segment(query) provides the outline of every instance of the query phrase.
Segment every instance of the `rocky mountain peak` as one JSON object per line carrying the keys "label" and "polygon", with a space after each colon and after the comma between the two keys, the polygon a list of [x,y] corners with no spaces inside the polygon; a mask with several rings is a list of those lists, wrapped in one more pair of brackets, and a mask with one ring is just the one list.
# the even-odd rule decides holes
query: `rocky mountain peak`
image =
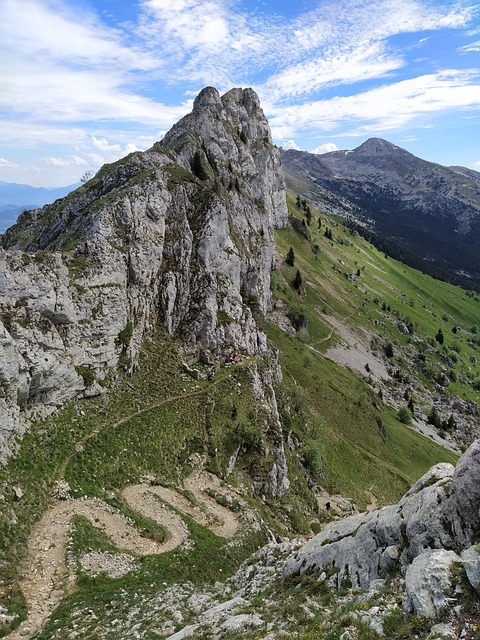
{"label": "rocky mountain peak", "polygon": [[368,156],[375,156],[388,155],[399,151],[406,154],[406,151],[387,141],[381,138],[371,138],[353,150],[353,153],[357,155]]}
{"label": "rocky mountain peak", "polygon": [[288,151],[282,156],[292,190],[298,183],[298,178],[314,184],[315,197],[314,204],[323,210],[349,217],[359,228],[375,238],[375,243],[389,254],[414,267],[437,277],[478,290],[480,283],[480,262],[477,248],[480,229],[479,221],[480,207],[478,199],[480,184],[480,173],[461,167],[450,168],[418,158],[406,150],[380,138],[371,138],[352,151],[336,151],[318,156],[305,152]]}
{"label": "rocky mountain peak", "polygon": [[270,302],[270,272],[274,263],[274,227],[286,225],[287,217],[284,183],[278,150],[272,145],[270,130],[254,90],[234,89],[223,96],[209,86],[198,95],[192,111],[175,125],[163,140],[144,152],[137,152],[102,168],[90,182],[53,204],[22,215],[17,223],[0,238],[0,302],[3,321],[0,325],[0,385],[0,459],[21,430],[19,423],[32,410],[50,411],[74,394],[98,392],[98,383],[121,361],[131,369],[135,368],[143,338],[159,324],[183,340],[190,357],[196,358],[201,350],[213,359],[229,346],[254,355],[266,351],[266,337],[257,327],[253,312],[265,313]]}
{"label": "rocky mountain peak", "polygon": [[[225,181],[230,179],[232,171],[238,176],[242,175],[243,167],[250,163],[250,156],[252,152],[266,160],[273,146],[269,125],[261,108],[258,96],[252,89],[234,88],[221,97],[214,87],[206,87],[195,100],[192,111],[173,126],[156,148],[169,150],[174,149],[180,162],[187,168],[196,171],[202,166],[201,173],[212,175],[212,171],[217,172],[217,177]],[[263,198],[261,184],[255,181],[252,194],[256,198]],[[255,172],[249,172],[251,179]]]}

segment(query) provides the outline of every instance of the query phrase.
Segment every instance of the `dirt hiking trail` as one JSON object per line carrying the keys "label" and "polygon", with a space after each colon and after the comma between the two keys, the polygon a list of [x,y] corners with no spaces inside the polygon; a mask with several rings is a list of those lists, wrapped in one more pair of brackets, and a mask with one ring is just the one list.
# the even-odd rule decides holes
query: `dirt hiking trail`
{"label": "dirt hiking trail", "polygon": [[27,556],[20,585],[28,604],[28,618],[13,632],[6,637],[10,640],[25,640],[38,632],[43,624],[66,594],[74,590],[75,580],[74,571],[66,562],[67,544],[74,516],[82,516],[104,532],[118,548],[136,555],[148,555],[164,553],[188,542],[188,528],[182,519],[174,510],[184,513],[219,536],[232,537],[240,527],[240,519],[232,512],[207,495],[206,490],[222,497],[226,502],[244,502],[232,489],[226,487],[218,477],[203,470],[195,470],[184,480],[183,491],[192,496],[192,500],[172,489],[154,485],[142,484],[128,486],[120,494],[134,511],[154,521],[166,530],[166,538],[163,543],[143,537],[132,521],[114,508],[101,500],[88,498],[63,500],[53,505],[43,516],[36,526],[29,541]]}

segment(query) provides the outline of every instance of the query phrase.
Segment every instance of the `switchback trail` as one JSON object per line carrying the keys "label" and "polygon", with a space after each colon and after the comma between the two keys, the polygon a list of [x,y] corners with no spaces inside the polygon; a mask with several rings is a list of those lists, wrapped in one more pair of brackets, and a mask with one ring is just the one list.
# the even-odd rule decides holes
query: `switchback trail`
{"label": "switchback trail", "polygon": [[[188,530],[184,522],[175,510],[184,513],[219,536],[232,537],[239,528],[239,519],[229,510],[216,502],[205,493],[208,489],[242,503],[241,498],[225,486],[217,476],[200,470],[195,470],[184,481],[182,490],[191,492],[194,498],[193,502],[177,491],[165,487],[142,484],[127,486],[120,494],[134,511],[154,521],[166,530],[166,541],[159,542],[143,537],[132,521],[114,508],[99,499],[82,498],[59,501],[47,510],[35,527],[29,540],[27,556],[20,585],[27,601],[28,617],[14,632],[7,636],[10,640],[18,640],[32,637],[40,628],[66,594],[74,589],[74,576],[66,562],[67,543],[72,525],[72,519],[76,516],[82,516],[104,532],[118,548],[136,555],[150,555],[168,552],[186,542],[188,538]],[[115,429],[142,415],[175,401],[208,393],[219,383],[229,379],[222,377],[192,391],[175,394],[133,412],[112,423],[107,422],[93,430],[78,441],[60,469],[59,479],[63,479],[68,465],[75,455],[80,454],[88,441],[106,429]]]}
{"label": "switchback trail", "polygon": [[20,585],[27,601],[29,611],[27,620],[7,637],[11,640],[19,640],[32,637],[40,628],[66,594],[74,590],[74,576],[66,561],[67,543],[74,516],[82,516],[106,534],[118,548],[136,555],[148,555],[165,553],[186,542],[188,537],[188,528],[182,519],[169,505],[187,515],[219,536],[232,537],[240,527],[239,518],[206,494],[206,489],[243,503],[238,495],[224,485],[218,477],[201,470],[195,470],[185,479],[183,489],[193,495],[193,502],[174,489],[144,484],[130,485],[120,493],[130,507],[140,514],[153,520],[167,531],[167,537],[163,543],[143,537],[130,519],[102,500],[88,498],[64,500],[56,503],[45,513],[34,529],[28,545],[28,555]]}

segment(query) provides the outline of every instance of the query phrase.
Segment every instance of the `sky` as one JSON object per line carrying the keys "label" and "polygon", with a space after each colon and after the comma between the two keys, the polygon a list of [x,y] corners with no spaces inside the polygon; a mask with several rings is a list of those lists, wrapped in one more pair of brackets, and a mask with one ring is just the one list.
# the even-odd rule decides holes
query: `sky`
{"label": "sky", "polygon": [[146,150],[192,107],[193,99],[204,86],[213,85],[223,94],[233,87],[253,87],[258,93],[276,145],[320,153],[355,148],[371,137],[382,137],[420,157],[449,166],[460,165],[480,171],[480,2],[474,0],[209,0],[0,0],[0,180],[54,188],[75,183],[85,174],[136,150]]}

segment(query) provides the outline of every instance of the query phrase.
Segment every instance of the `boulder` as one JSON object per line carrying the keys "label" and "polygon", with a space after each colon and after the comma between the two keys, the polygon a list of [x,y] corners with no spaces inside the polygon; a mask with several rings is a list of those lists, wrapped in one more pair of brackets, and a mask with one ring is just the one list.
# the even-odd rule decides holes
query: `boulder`
{"label": "boulder", "polygon": [[465,550],[461,554],[461,558],[464,564],[464,569],[470,583],[475,590],[480,593],[480,545],[472,546]]}
{"label": "boulder", "polygon": [[[367,589],[373,580],[388,577],[394,571],[408,572],[416,559],[422,557],[422,563],[430,562],[442,588],[446,579],[446,562],[460,561],[458,554],[476,541],[480,527],[480,440],[476,440],[460,459],[456,468],[446,463],[437,464],[419,479],[397,504],[369,513],[355,515],[329,525],[287,559],[283,568],[284,577],[296,572],[302,573],[309,569],[330,573],[332,583],[339,587],[346,578],[353,586]],[[472,548],[467,555],[472,584],[478,586],[476,574],[478,565],[477,556]],[[417,604],[412,591],[411,608],[436,610],[440,595],[431,598],[431,604]],[[419,560],[410,576],[410,581],[417,579]]]}
{"label": "boulder", "polygon": [[452,526],[459,545],[463,549],[480,540],[479,528],[480,520],[480,438],[471,445],[458,462],[453,476],[452,487],[452,494],[448,511],[452,521]]}
{"label": "boulder", "polygon": [[457,562],[461,563],[461,559],[455,552],[441,549],[427,551],[416,557],[407,569],[405,577],[405,583],[407,595],[404,605],[406,610],[420,616],[437,617],[441,610],[447,603],[447,598],[451,585],[451,570],[452,564]]}

